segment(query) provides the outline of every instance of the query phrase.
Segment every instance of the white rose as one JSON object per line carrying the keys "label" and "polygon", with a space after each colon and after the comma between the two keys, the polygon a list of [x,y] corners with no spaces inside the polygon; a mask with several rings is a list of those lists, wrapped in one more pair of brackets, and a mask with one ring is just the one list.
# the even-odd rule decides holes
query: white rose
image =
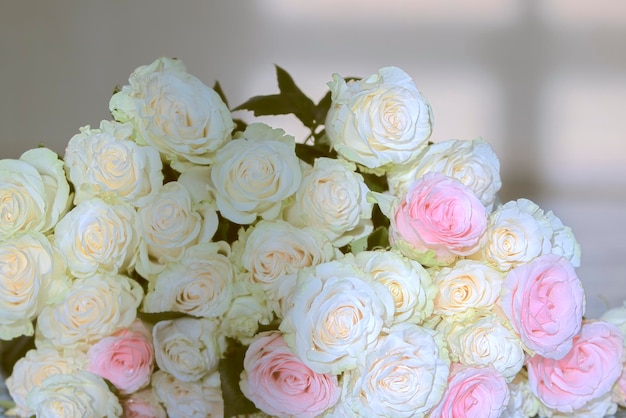
{"label": "white rose", "polygon": [[570,412],[562,412],[549,408],[541,403],[538,411],[539,416],[549,418],[585,418],[608,417],[615,417],[615,415],[618,411],[618,406],[611,398],[611,394],[609,393],[603,395],[596,399],[591,400],[581,407]]}
{"label": "white rose", "polygon": [[422,153],[415,164],[402,166],[398,165],[391,168],[388,173],[388,180],[393,194],[400,195],[405,191],[412,182],[429,172],[438,172],[457,179],[470,188],[485,206],[489,213],[496,201],[497,193],[501,187],[500,164],[498,157],[489,143],[480,138],[472,140],[449,140],[429,145]]}
{"label": "white rose", "polygon": [[392,326],[386,335],[380,336],[375,345],[360,355],[357,368],[345,373],[343,377],[342,401],[348,404],[355,416],[380,417],[408,417],[425,416],[441,399],[446,388],[450,369],[444,345],[436,336],[435,331],[412,324],[404,323]]}
{"label": "white rose", "polygon": [[348,244],[354,240],[367,236],[373,229],[371,218],[373,208],[373,204],[367,201],[367,194],[369,190],[362,176],[355,172],[355,165],[343,160],[320,157],[316,159],[313,167],[304,173],[301,185],[296,194],[294,203],[285,210],[285,220],[299,227],[310,226],[324,233],[337,248]]}
{"label": "white rose", "polygon": [[117,199],[136,206],[141,205],[142,200],[160,188],[163,182],[162,163],[158,151],[151,147],[137,145],[131,138],[133,131],[132,125],[106,121],[102,121],[99,129],[92,129],[88,126],[81,128],[79,134],[73,136],[68,143],[64,155],[69,180],[74,184],[75,192],[74,204],[78,204],[82,201],[94,197],[105,199]]}
{"label": "white rose", "polygon": [[389,325],[393,318],[394,306],[393,298],[388,290],[369,275],[352,264],[354,261],[343,262],[339,260],[325,263],[301,271],[301,275],[298,279],[298,286],[293,296],[293,303],[280,325],[280,330],[284,333],[287,344],[306,365],[316,372],[338,374],[346,370],[353,369],[362,353],[375,343],[383,327]]}
{"label": "white rose", "polygon": [[78,371],[70,374],[55,374],[44,379],[39,387],[35,387],[27,396],[27,405],[37,417],[46,418],[51,418],[63,416],[72,417],[105,417],[109,418],[122,416],[122,408],[117,397],[110,391],[105,380],[96,375],[85,371]]}
{"label": "white rose", "polygon": [[510,382],[508,382],[510,396],[508,406],[503,413],[501,418],[528,418],[537,416],[541,402],[539,400],[531,391],[528,382],[527,375],[524,369]]}
{"label": "white rose", "polygon": [[543,211],[534,203],[527,199],[520,199],[516,201],[511,201],[497,208],[489,215],[487,229],[483,237],[480,251],[473,256],[482,258],[485,262],[505,272],[521,264],[527,263],[539,256],[549,253],[551,249],[551,239],[553,232],[550,222],[544,215]]}
{"label": "white rose", "polygon": [[154,372],[152,379],[152,385],[158,397],[164,405],[166,409],[168,417],[173,418],[220,418],[224,416],[224,402],[222,396],[220,374],[216,371],[197,381],[190,382],[180,381],[173,376],[161,370]]}
{"label": "white rose", "polygon": [[580,267],[581,257],[581,248],[574,235],[571,228],[564,225],[560,219],[552,211],[548,211],[545,216],[550,222],[553,232],[551,239],[552,248],[551,252],[567,259],[571,262],[574,267]]}
{"label": "white rose", "polygon": [[19,160],[11,159],[0,159],[0,239],[6,239],[20,232],[28,232],[32,231],[46,233],[52,229],[60,217],[65,214],[70,204],[69,185],[65,177],[63,163],[54,152],[46,148],[37,148],[25,152]]}
{"label": "white rose", "polygon": [[45,306],[38,318],[36,330],[36,343],[39,348],[48,345],[85,350],[96,341],[122,328],[128,327],[136,318],[137,309],[141,302],[143,295],[143,290],[137,282],[123,275],[105,274],[97,274],[84,278],[75,279],[61,301],[54,305]]}
{"label": "white rose", "polygon": [[364,251],[356,254],[356,261],[365,272],[373,276],[374,280],[385,286],[392,295],[395,302],[394,323],[409,322],[419,324],[433,313],[434,298],[438,288],[433,282],[429,273],[418,263],[392,251]]}
{"label": "white rose", "polygon": [[181,60],[161,58],[151,64],[137,68],[129,78],[129,85],[124,86],[121,91],[112,96],[109,107],[116,120],[123,122],[131,121],[137,130],[137,142],[155,147],[172,166],[179,172],[194,164],[206,165],[215,162],[215,152],[228,141],[235,126],[230,111],[218,94],[194,76],[188,73]]}
{"label": "white rose", "polygon": [[236,296],[232,299],[230,307],[223,317],[220,327],[221,331],[225,336],[233,338],[245,345],[247,345],[257,333],[260,325],[268,325],[272,319],[272,310],[267,304],[265,298],[254,292],[246,292],[247,286],[240,282],[236,284]]}
{"label": "white rose", "polygon": [[190,382],[199,380],[217,370],[218,363],[225,349],[225,340],[217,335],[218,322],[210,319],[200,318],[183,317],[176,319],[157,322],[152,329],[156,363],[160,369],[169,373],[181,381]]}
{"label": "white rose", "polygon": [[55,227],[54,236],[54,244],[66,257],[69,270],[75,277],[87,277],[97,272],[120,273],[128,272],[132,268],[131,263],[136,252],[137,239],[134,227],[135,217],[135,211],[132,207],[125,204],[109,204],[98,198],[83,201],[64,216]]}
{"label": "white rose", "polygon": [[610,309],[605,312],[601,315],[599,319],[610,323],[619,327],[623,334],[626,335],[626,301],[624,301],[621,306]]}
{"label": "white rose", "polygon": [[434,314],[449,316],[464,316],[473,315],[474,309],[489,308],[495,303],[499,296],[503,278],[500,272],[480,262],[471,260],[459,260],[454,266],[442,268],[432,279],[439,289],[434,302]]}
{"label": "white rose", "polygon": [[155,277],[144,299],[142,310],[146,312],[166,312],[171,311],[184,313],[198,317],[218,317],[224,314],[229,307],[232,298],[234,274],[233,268],[229,259],[230,249],[226,242],[221,241],[214,243],[201,243],[188,248],[181,259],[177,262],[168,264],[165,269]]}
{"label": "white rose", "polygon": [[256,123],[248,126],[239,138],[233,140],[218,151],[216,163],[212,166],[211,173],[212,185],[215,191],[217,208],[226,219],[239,224],[252,224],[259,216],[265,219],[274,219],[279,216],[283,201],[295,193],[300,185],[302,175],[299,160],[295,153],[295,139],[287,134],[281,129],[273,129],[266,124]]}
{"label": "white rose", "polygon": [[136,225],[136,230],[140,238],[138,248],[138,254],[135,267],[136,271],[145,278],[150,278],[163,270],[168,263],[176,262],[181,259],[186,248],[201,242],[209,242],[217,229],[217,218],[215,212],[210,210],[209,206],[202,206],[203,210],[196,210],[193,199],[188,189],[181,182],[173,181],[166,184],[137,210]]}
{"label": "white rose", "polygon": [[87,364],[87,358],[84,352],[73,350],[67,350],[60,348],[46,347],[48,348],[32,349],[26,352],[25,356],[21,358],[13,365],[12,374],[6,380],[6,386],[12,399],[16,406],[8,413],[22,417],[29,417],[34,415],[35,411],[27,407],[26,400],[27,395],[36,387],[39,387],[45,378],[54,374],[66,374],[75,372],[79,370],[84,370]]}
{"label": "white rose", "polygon": [[52,246],[48,238],[39,233],[33,232],[27,234],[23,234],[6,241],[0,241],[0,339],[8,340],[23,335],[33,335],[34,329],[32,322],[47,303],[51,303],[69,287],[69,279],[65,273],[66,266],[62,257]]}
{"label": "white rose", "polygon": [[332,96],[332,102],[325,123],[326,131],[334,149],[346,159],[363,165],[370,168],[376,168],[388,164],[405,164],[414,160],[425,145],[432,131],[432,113],[429,105],[407,73],[398,68],[386,67],[364,79],[346,82],[339,74],[333,74],[333,81],[328,83]]}
{"label": "white rose", "polygon": [[438,329],[445,334],[450,350],[450,355],[456,361],[469,366],[491,366],[509,381],[516,376],[524,364],[525,357],[522,343],[514,332],[506,326],[505,322],[499,317],[493,314],[476,315],[461,322],[454,321],[448,324],[444,321]]}

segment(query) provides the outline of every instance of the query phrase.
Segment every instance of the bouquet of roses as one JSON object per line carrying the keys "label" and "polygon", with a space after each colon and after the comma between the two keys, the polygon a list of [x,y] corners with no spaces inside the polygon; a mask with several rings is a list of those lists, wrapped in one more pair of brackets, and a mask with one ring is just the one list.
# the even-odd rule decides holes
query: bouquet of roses
{"label": "bouquet of roses", "polygon": [[[180,60],[163,58],[137,69],[109,101],[112,118],[96,128],[84,127],[69,140],[63,157],[42,146],[0,164],[0,337],[4,342],[3,366],[12,403],[4,405],[11,416],[176,417],[236,416],[321,417],[377,416],[384,417],[549,417],[610,415],[626,403],[624,340],[626,308],[614,309],[598,320],[585,319],[585,294],[574,269],[580,264],[580,248],[569,227],[528,199],[500,203],[496,195],[501,185],[499,161],[490,145],[482,139],[429,142],[433,124],[431,108],[407,73],[391,66],[362,79],[332,75],[328,93],[317,103],[305,95],[285,70],[277,67],[279,93],[254,97],[231,109],[218,82],[211,88],[189,73]],[[247,110],[258,116],[293,114],[310,130],[310,137],[297,141],[283,130],[258,122],[248,123],[233,116]]]}

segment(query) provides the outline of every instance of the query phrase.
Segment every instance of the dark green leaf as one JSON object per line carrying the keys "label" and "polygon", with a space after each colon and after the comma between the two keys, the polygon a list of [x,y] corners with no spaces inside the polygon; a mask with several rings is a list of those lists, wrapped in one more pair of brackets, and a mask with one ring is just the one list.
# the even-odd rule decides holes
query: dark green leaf
{"label": "dark green leaf", "polygon": [[220,97],[227,107],[229,107],[228,102],[222,88],[218,81],[217,80],[214,84],[213,89]]}
{"label": "dark green leaf", "polygon": [[233,340],[229,340],[229,348],[224,358],[220,361],[219,366],[222,394],[224,401],[224,417],[230,417],[258,412],[258,410],[252,402],[244,396],[240,389],[239,383],[240,381],[240,375],[243,370],[243,360],[245,356],[246,347]]}
{"label": "dark green leaf", "polygon": [[331,93],[329,90],[326,95],[320,100],[316,106],[315,113],[315,119],[318,124],[324,124],[328,112],[332,103],[331,97],[332,97]]}
{"label": "dark green leaf", "polygon": [[380,226],[373,231],[369,236],[367,240],[367,245],[368,249],[373,250],[379,248],[388,248],[390,244],[388,236],[388,227],[384,226]]}
{"label": "dark green leaf", "polygon": [[233,111],[244,110],[248,110],[253,112],[255,116],[282,115],[293,113],[294,109],[289,100],[285,96],[277,94],[272,95],[260,96],[254,96],[242,104],[234,108]]}
{"label": "dark green leaf", "polygon": [[298,143],[296,143],[296,155],[302,160],[310,164],[313,164],[316,158],[323,157],[336,158],[337,153],[333,150],[330,150],[328,147]]}

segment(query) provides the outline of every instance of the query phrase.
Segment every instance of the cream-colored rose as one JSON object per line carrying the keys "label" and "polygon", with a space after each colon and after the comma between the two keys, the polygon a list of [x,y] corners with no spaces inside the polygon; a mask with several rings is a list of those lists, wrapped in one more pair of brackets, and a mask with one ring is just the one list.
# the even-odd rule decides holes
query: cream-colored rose
{"label": "cream-colored rose", "polygon": [[182,61],[168,58],[159,58],[151,64],[138,67],[129,78],[129,83],[111,98],[109,107],[115,119],[122,122],[131,122],[136,128],[138,143],[148,145],[158,150],[166,160],[170,161],[173,168],[181,172],[194,164],[206,165],[215,162],[215,152],[228,141],[235,126],[230,111],[218,94],[193,75],[188,73]]}
{"label": "cream-colored rose", "polygon": [[356,369],[346,372],[343,376],[343,394],[342,401],[348,405],[352,412],[348,416],[371,417],[412,417],[425,416],[441,399],[446,388],[450,369],[445,345],[433,330],[427,329],[414,324],[403,323],[392,326],[387,333],[379,337],[374,346],[360,354]]}
{"label": "cream-colored rose", "polygon": [[429,105],[421,94],[408,74],[396,67],[385,67],[364,79],[357,81],[346,81],[338,74],[333,74],[333,81],[328,83],[332,96],[332,103],[328,112],[325,124],[328,136],[334,148],[342,156],[348,160],[358,163],[370,168],[375,168],[390,164],[404,164],[414,161],[430,136],[432,128],[432,113]]}
{"label": "cream-colored rose", "polygon": [[284,333],[287,344],[307,366],[318,373],[326,373],[339,374],[344,371],[355,368],[358,359],[362,353],[375,343],[384,327],[389,325],[393,319],[394,307],[394,300],[389,290],[355,265],[354,259],[327,262],[301,271],[297,287],[293,296],[291,308],[287,312],[279,328]]}
{"label": "cream-colored rose", "polygon": [[152,379],[152,385],[158,397],[166,408],[168,417],[173,418],[220,418],[224,417],[224,401],[222,396],[220,375],[217,371],[207,375],[201,379],[193,382],[180,381],[173,376],[161,370],[154,372]]}
{"label": "cream-colored rose", "polygon": [[249,343],[258,331],[260,325],[268,325],[272,319],[272,310],[268,305],[264,296],[257,293],[247,291],[248,287],[245,283],[237,282],[235,293],[238,295],[234,297],[228,310],[225,314],[220,325],[220,329],[223,334],[228,337],[233,338],[245,345]]}
{"label": "cream-colored rose", "polygon": [[69,271],[76,277],[89,277],[97,272],[118,273],[126,273],[132,268],[131,261],[133,260],[137,244],[137,238],[134,226],[136,212],[132,207],[126,204],[109,204],[97,197],[83,201],[64,216],[55,227],[54,236],[54,244],[66,257]]}
{"label": "cream-colored rose", "polygon": [[565,226],[560,219],[551,211],[545,212],[545,217],[549,220],[553,233],[551,239],[552,249],[551,247],[551,252],[567,259],[571,262],[574,267],[580,267],[581,259],[581,248],[574,235],[571,227]]}
{"label": "cream-colored rose", "polygon": [[471,140],[449,140],[429,145],[422,153],[415,164],[392,166],[387,175],[392,193],[396,195],[402,195],[413,181],[421,177],[428,172],[438,172],[457,179],[470,188],[485,206],[488,212],[491,212],[497,197],[497,193],[501,187],[500,168],[500,161],[490,144],[481,138]]}
{"label": "cream-colored rose", "polygon": [[122,408],[117,397],[111,392],[105,380],[94,374],[84,371],[78,371],[68,374],[60,373],[52,375],[43,380],[39,386],[34,388],[26,397],[27,407],[34,411],[34,415],[41,418],[68,417],[91,417],[95,418],[104,417],[109,418],[120,417],[122,413]]}
{"label": "cream-colored rose", "polygon": [[63,293],[69,285],[69,279],[65,273],[66,266],[61,255],[51,244],[46,236],[36,232],[32,232],[16,236],[6,241],[0,241],[0,339],[9,340],[22,335],[33,335],[34,329],[32,321],[36,318],[45,304],[50,303]]}
{"label": "cream-colored rose", "polygon": [[143,295],[143,290],[137,282],[123,275],[107,274],[96,274],[85,278],[75,279],[61,301],[54,305],[45,306],[38,318],[36,330],[36,343],[38,347],[53,346],[79,349],[85,351],[96,341],[122,328],[127,327],[135,320],[137,309],[141,302]]}
{"label": "cream-colored rose", "polygon": [[218,363],[225,350],[225,340],[217,334],[218,324],[216,320],[201,318],[182,317],[177,319],[157,322],[152,329],[156,363],[160,369],[174,376],[179,380],[187,382],[197,381],[207,376],[217,370]]}
{"label": "cream-colored rose", "polygon": [[509,381],[515,377],[524,365],[525,355],[521,341],[513,331],[507,327],[506,321],[494,314],[486,313],[475,315],[460,322],[454,321],[448,322],[444,321],[438,329],[446,336],[452,360],[468,366],[491,366]]}
{"label": "cream-colored rose", "polygon": [[73,136],[67,144],[64,158],[69,179],[75,187],[74,203],[78,205],[81,201],[95,197],[115,201],[119,200],[139,207],[142,201],[161,187],[163,181],[162,164],[158,151],[151,147],[139,145],[132,140],[133,127],[129,124],[102,121],[99,129],[90,129],[89,125],[80,129],[80,133]]}
{"label": "cream-colored rose", "polygon": [[295,139],[287,134],[281,129],[273,129],[266,124],[256,123],[248,126],[241,136],[231,141],[218,152],[216,161],[211,170],[211,181],[215,192],[217,206],[222,216],[231,221],[244,225],[253,223],[259,216],[265,219],[274,219],[278,217],[282,208],[283,201],[295,193],[300,185],[302,175],[299,160],[295,153]]}
{"label": "cream-colored rose", "polygon": [[355,172],[356,168],[354,164],[342,160],[321,157],[316,159],[313,167],[305,172],[301,185],[296,194],[294,203],[285,210],[285,220],[299,227],[312,227],[324,233],[337,248],[348,244],[354,240],[367,236],[373,229],[371,218],[373,208],[373,204],[367,201],[367,194],[369,190],[362,176]]}
{"label": "cream-colored rose", "polygon": [[442,268],[433,278],[435,284],[439,289],[434,302],[434,314],[446,316],[471,316],[474,311],[483,308],[490,308],[498,299],[503,278],[500,272],[480,262],[471,260],[460,260],[451,267]]}
{"label": "cream-colored rose", "polygon": [[57,222],[66,212],[70,203],[70,192],[69,185],[65,177],[63,163],[54,152],[46,148],[36,148],[26,152],[18,159],[0,159],[0,239],[6,239],[20,232],[49,232]]}
{"label": "cream-colored rose", "polygon": [[365,272],[373,276],[374,280],[385,286],[393,296],[395,307],[393,323],[408,322],[418,324],[431,315],[433,311],[435,295],[438,289],[428,272],[418,263],[392,251],[364,251],[356,254],[356,261]]}
{"label": "cream-colored rose", "polygon": [[16,406],[7,413],[11,416],[30,417],[36,412],[26,405],[26,397],[35,387],[39,387],[45,378],[55,374],[66,374],[86,369],[87,359],[85,353],[75,350],[70,350],[54,347],[48,347],[39,349],[31,349],[13,365],[12,374],[6,380],[6,386],[12,399]]}
{"label": "cream-colored rose", "polygon": [[529,418],[537,416],[540,406],[540,402],[536,396],[531,391],[529,385],[526,371],[523,368],[508,385],[510,396],[508,405],[502,415],[502,418]]}
{"label": "cream-colored rose", "polygon": [[233,268],[229,259],[230,249],[226,242],[222,241],[214,243],[200,243],[188,248],[185,252],[181,260],[167,265],[165,269],[155,277],[144,299],[142,308],[143,312],[166,312],[171,311],[184,313],[197,317],[219,317],[224,314],[229,307],[232,299],[234,274]]}
{"label": "cream-colored rose", "polygon": [[139,236],[138,253],[135,268],[137,272],[145,278],[150,278],[162,271],[168,263],[179,261],[182,257],[186,248],[201,242],[209,242],[217,229],[217,215],[207,206],[202,206],[202,210],[197,210],[192,196],[187,188],[179,182],[173,181],[166,184],[137,210],[136,225],[136,230]]}
{"label": "cream-colored rose", "polygon": [[623,334],[626,335],[626,301],[624,301],[621,306],[616,307],[608,310],[601,315],[599,319],[613,324],[620,328]]}

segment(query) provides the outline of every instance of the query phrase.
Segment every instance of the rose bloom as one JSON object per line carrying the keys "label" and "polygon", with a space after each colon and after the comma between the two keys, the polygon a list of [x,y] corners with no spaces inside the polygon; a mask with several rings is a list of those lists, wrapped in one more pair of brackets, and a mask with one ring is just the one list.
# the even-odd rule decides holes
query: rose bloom
{"label": "rose bloom", "polygon": [[137,130],[137,143],[148,145],[158,150],[174,169],[181,171],[193,164],[207,165],[215,162],[215,152],[231,138],[231,133],[235,126],[230,111],[217,92],[207,86],[196,77],[188,73],[182,61],[176,59],[160,58],[151,64],[138,67],[129,78],[129,84],[112,96],[109,105],[110,111],[116,120],[122,122],[131,122]]}
{"label": "rose bloom", "polygon": [[585,306],[585,297],[582,285],[570,262],[556,255],[548,254],[537,258],[529,264],[520,265],[510,271],[502,285],[500,304],[515,331],[520,337],[527,349],[536,354],[553,359],[563,358],[571,348],[574,337],[580,332]]}
{"label": "rose bloom", "polygon": [[126,397],[121,398],[120,402],[123,409],[122,418],[168,418],[164,408],[152,387],[149,387],[133,393]]}
{"label": "rose bloom", "polygon": [[541,403],[537,398],[530,390],[525,369],[522,369],[515,377],[512,381],[508,382],[509,391],[510,395],[509,402],[506,409],[500,418],[524,418],[537,416]]}
{"label": "rose bloom", "polygon": [[268,305],[265,297],[255,292],[249,292],[245,283],[240,282],[236,284],[236,295],[233,299],[229,308],[222,319],[220,325],[220,330],[225,336],[230,337],[240,342],[245,345],[249,344],[258,331],[260,325],[268,325],[271,321],[273,317],[272,310]]}
{"label": "rose bloom", "polygon": [[356,166],[344,160],[321,157],[316,159],[313,166],[305,171],[300,188],[296,192],[294,203],[286,208],[284,215],[285,220],[298,227],[312,227],[324,233],[336,247],[341,247],[355,240],[369,235],[373,229],[371,218],[374,205],[366,200],[369,190],[362,176],[355,172]]}
{"label": "rose bloom", "polygon": [[501,187],[500,170],[500,163],[498,157],[489,143],[481,138],[471,140],[461,140],[453,139],[432,144],[427,147],[420,155],[415,164],[404,166],[400,165],[392,167],[387,174],[391,192],[399,196],[412,182],[429,172],[438,172],[457,179],[470,188],[485,206],[487,213],[491,211],[497,199],[497,193]]}
{"label": "rose bloom", "polygon": [[165,269],[152,280],[150,288],[144,299],[142,307],[143,312],[179,312],[198,317],[218,317],[224,314],[229,307],[232,298],[234,274],[232,265],[228,257],[231,249],[225,241],[213,242],[200,243],[188,248],[178,262],[168,264]]}
{"label": "rose bloom", "polygon": [[312,418],[320,414],[333,406],[339,398],[340,390],[336,376],[328,374],[319,374],[314,372],[295,356],[285,342],[281,333],[276,331],[258,333],[247,349],[244,360],[240,383],[242,393],[264,412],[274,416],[283,417],[296,416],[306,418]]}
{"label": "rose bloom", "polygon": [[242,134],[225,145],[217,154],[217,160],[211,169],[211,182],[215,192],[217,206],[221,214],[228,220],[243,225],[252,224],[259,216],[265,219],[274,219],[279,216],[283,201],[294,193],[299,187],[302,175],[299,160],[295,152],[295,139],[287,134],[281,129],[273,129],[269,126],[261,123],[255,123],[248,126]]}
{"label": "rose bloom", "polygon": [[110,418],[122,416],[122,408],[117,398],[109,389],[105,381],[98,376],[86,371],[78,371],[68,374],[54,374],[43,380],[40,386],[34,388],[27,396],[27,405],[37,417],[50,418],[63,416],[74,417],[105,417]]}
{"label": "rose bloom", "polygon": [[509,401],[509,390],[505,379],[493,369],[488,367],[471,367],[454,364],[448,381],[448,387],[439,405],[431,412],[431,416],[445,418],[467,417],[478,418],[499,418],[505,410]]}
{"label": "rose bloom", "polygon": [[610,394],[606,394],[587,403],[581,407],[571,412],[563,412],[549,408],[545,405],[541,403],[538,413],[540,417],[555,418],[585,418],[608,417],[615,417],[618,410],[618,405],[612,401]]}
{"label": "rose bloom", "polygon": [[64,260],[60,253],[52,246],[47,237],[37,232],[31,232],[22,234],[0,242],[0,339],[9,340],[22,335],[33,335],[34,329],[32,322],[42,310],[45,304],[50,303],[63,294],[69,285],[69,279],[65,273],[66,267]]}
{"label": "rose bloom", "polygon": [[377,73],[359,81],[353,80],[347,82],[338,74],[333,74],[333,80],[329,84],[332,103],[328,112],[325,124],[327,133],[333,147],[342,156],[348,160],[358,163],[370,168],[376,168],[388,164],[404,164],[413,161],[424,146],[431,133],[432,127],[432,116],[430,106],[421,94],[408,74],[396,67],[386,67],[380,69]]}
{"label": "rose bloom", "polygon": [[66,257],[69,270],[76,277],[88,277],[97,272],[118,273],[124,273],[129,270],[136,250],[137,240],[134,224],[136,214],[133,208],[125,204],[109,204],[99,198],[93,198],[88,200],[84,200],[59,221],[54,230],[54,244]]}
{"label": "rose bloom", "polygon": [[163,371],[159,370],[154,373],[152,379],[152,386],[159,399],[166,409],[168,418],[220,418],[224,417],[224,403],[222,395],[221,386],[220,373],[216,371],[196,381],[180,381],[173,376]]}
{"label": "rose bloom", "polygon": [[337,374],[356,367],[356,362],[365,350],[375,343],[384,325],[389,325],[393,318],[394,302],[389,290],[349,262],[330,261],[302,271],[298,281],[298,286],[292,298],[292,307],[287,312],[279,328],[284,334],[288,345],[305,364],[318,373],[330,373]]}
{"label": "rose bloom", "polygon": [[434,274],[433,280],[438,289],[434,299],[434,313],[446,316],[463,316],[472,315],[474,311],[484,308],[491,308],[499,298],[503,278],[502,274],[496,270],[478,261],[468,260],[458,260],[452,267],[445,267]]}
{"label": "rose bloom", "polygon": [[154,364],[154,351],[150,334],[140,321],[138,326],[144,329],[135,330],[131,329],[122,329],[107,337],[100,340],[90,347],[87,353],[88,361],[87,370],[108,380],[123,394],[130,394],[139,390],[149,384]]}
{"label": "rose bloom", "polygon": [[387,288],[393,297],[395,306],[393,323],[407,322],[420,323],[432,314],[434,305],[434,298],[438,288],[433,282],[429,273],[418,263],[392,251],[364,251],[357,254],[355,258],[356,263],[367,273],[372,275],[373,279]]}
{"label": "rose bloom", "polygon": [[99,129],[92,129],[88,126],[81,128],[79,134],[75,135],[69,140],[65,152],[64,160],[66,164],[68,176],[75,189],[74,203],[77,204],[84,200],[94,197],[109,198],[115,198],[133,205],[141,205],[141,201],[161,187],[163,181],[162,164],[158,150],[151,147],[138,145],[131,138],[133,127],[129,124],[123,124],[107,121],[102,121]]}
{"label": "rose bloom", "polygon": [[4,240],[20,232],[37,232],[48,233],[67,211],[70,203],[70,188],[65,175],[64,164],[52,150],[45,148],[37,148],[26,151],[19,159],[0,159],[0,239]]}
{"label": "rose bloom", "polygon": [[169,373],[179,380],[189,382],[198,380],[217,370],[219,360],[225,349],[225,340],[217,334],[218,321],[201,318],[182,317],[177,319],[160,321],[155,324],[152,331],[156,362],[160,369]]}
{"label": "rose bloom", "polygon": [[180,182],[172,181],[163,185],[156,194],[152,195],[137,211],[135,227],[139,237],[138,252],[135,268],[137,272],[145,278],[150,279],[165,269],[166,264],[178,261],[182,258],[185,249],[200,242],[209,242],[217,229],[218,223],[217,214],[204,206],[202,210],[196,210],[192,193]]}
{"label": "rose bloom", "polygon": [[10,416],[30,417],[35,413],[33,409],[26,406],[26,396],[36,387],[40,386],[43,380],[54,374],[64,374],[73,373],[86,367],[87,361],[86,355],[82,352],[75,350],[65,349],[54,347],[44,347],[46,348],[31,349],[13,365],[12,373],[6,380],[6,387],[12,399],[16,406],[7,412]]}
{"label": "rose bloom", "polygon": [[622,373],[622,362],[624,335],[615,325],[602,321],[586,321],[583,325],[580,334],[576,335],[571,348],[564,357],[557,359],[547,358],[540,355],[536,355],[528,359],[528,377],[531,390],[547,407],[562,412],[568,413],[580,408],[589,402],[609,394]]}
{"label": "rose bloom", "polygon": [[55,304],[45,306],[38,318],[35,339],[36,346],[57,346],[69,348],[75,348],[86,351],[92,344],[118,330],[129,326],[135,320],[138,307],[143,297],[143,291],[140,285],[134,280],[122,275],[98,274],[86,278],[75,279],[62,299]]}
{"label": "rose bloom", "polygon": [[392,326],[386,334],[380,336],[375,345],[361,355],[356,369],[346,372],[343,376],[342,402],[347,403],[352,410],[354,416],[399,417],[408,417],[423,416],[439,402],[446,388],[449,371],[449,366],[444,343],[438,339],[435,331],[413,324],[403,323]]}
{"label": "rose bloom", "polygon": [[467,186],[457,180],[439,173],[428,173],[411,184],[407,192],[400,200],[392,215],[390,230],[390,238],[405,255],[427,265],[442,264],[450,264],[459,256],[466,256],[476,252],[487,223],[487,214],[484,206]]}
{"label": "rose bloom", "polygon": [[550,222],[553,233],[551,239],[551,252],[561,256],[569,260],[574,267],[580,267],[581,259],[581,248],[574,235],[571,228],[564,225],[560,219],[551,211],[549,211],[544,215]]}

